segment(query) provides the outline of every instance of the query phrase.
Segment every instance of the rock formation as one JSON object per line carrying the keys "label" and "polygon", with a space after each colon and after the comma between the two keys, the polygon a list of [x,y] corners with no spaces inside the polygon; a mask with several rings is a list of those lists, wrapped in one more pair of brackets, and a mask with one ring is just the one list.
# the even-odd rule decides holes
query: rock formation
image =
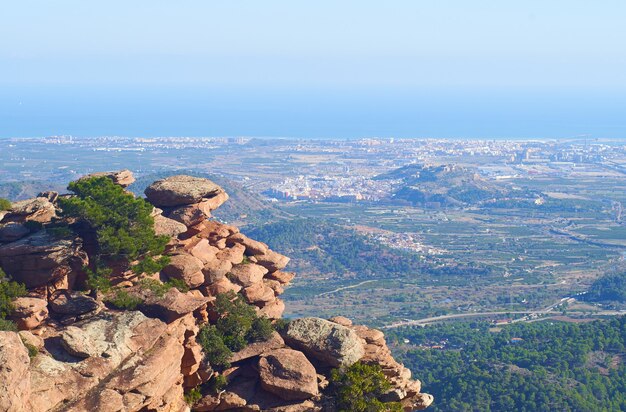
{"label": "rock formation", "polygon": [[[15,299],[11,316],[21,332],[0,332],[0,411],[221,411],[312,411],[333,410],[333,402],[326,390],[331,368],[350,366],[356,362],[379,365],[392,386],[383,401],[400,402],[406,411],[424,409],[433,401],[432,396],[421,393],[420,381],[412,380],[410,371],[394,360],[381,332],[364,326],[356,326],[343,316],[330,319],[306,318],[294,320],[266,341],[253,343],[231,356],[230,367],[219,372],[207,361],[197,340],[199,327],[212,320],[211,308],[218,294],[231,291],[237,293],[262,316],[275,320],[280,318],[285,307],[279,296],[295,275],[285,271],[289,258],[269,249],[266,244],[248,238],[236,228],[211,219],[211,213],[228,199],[228,195],[212,181],[186,176],[175,176],[152,183],[146,190],[147,199],[154,207],[155,233],[171,237],[165,251],[170,260],[160,273],[145,275],[157,283],[175,279],[191,289],[185,293],[173,288],[160,295],[142,289],[140,279],[130,271],[115,273],[114,284],[142,299],[137,310],[120,311],[105,305],[96,294],[89,296],[75,289],[85,281],[84,267],[89,263],[88,240],[73,234],[56,235],[51,228],[62,219],[55,193],[46,193],[35,199],[14,204],[12,209],[0,217],[0,267],[15,280],[27,285],[28,296]],[[135,180],[129,171],[89,175],[107,177],[124,188]],[[225,381],[224,388],[216,391],[200,390],[219,377]],[[190,407],[184,396],[195,389],[198,396]]]}

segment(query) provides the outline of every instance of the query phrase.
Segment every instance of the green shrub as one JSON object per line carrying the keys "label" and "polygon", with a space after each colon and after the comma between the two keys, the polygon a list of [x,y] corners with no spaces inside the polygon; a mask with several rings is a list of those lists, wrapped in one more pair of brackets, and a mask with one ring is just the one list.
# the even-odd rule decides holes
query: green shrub
{"label": "green shrub", "polygon": [[0,319],[5,319],[11,312],[13,308],[12,304],[12,300],[18,297],[27,295],[27,290],[24,285],[16,282],[7,280],[4,272],[0,268]]}
{"label": "green shrub", "polygon": [[289,320],[281,318],[280,319],[276,319],[273,324],[273,327],[276,331],[281,332],[285,332],[289,324]]}
{"label": "green shrub", "polygon": [[249,264],[253,262],[249,259],[249,257],[245,255],[244,255],[242,260],[241,264]]}
{"label": "green shrub", "polygon": [[229,361],[232,355],[232,351],[224,344],[224,341],[221,335],[213,325],[204,325],[200,330],[197,336],[196,340],[202,347],[206,358],[213,367],[220,369],[228,368],[231,365]]}
{"label": "green shrub", "polygon": [[153,227],[154,221],[151,215],[153,207],[143,199],[135,197],[105,177],[94,177],[69,183],[68,189],[76,194],[76,196],[59,198],[59,202],[65,216],[79,219],[88,224],[96,233],[98,247],[97,258],[105,262],[124,260],[128,262],[161,254],[170,238],[166,236],[156,236]]}
{"label": "green shrub", "polygon": [[401,412],[402,408],[400,404],[396,402],[383,403],[379,399],[382,395],[390,389],[391,385],[384,375],[380,366],[376,365],[368,365],[358,362],[344,370],[336,369],[331,372],[331,389],[336,397],[338,410],[341,412]]}
{"label": "green shrub", "polygon": [[192,389],[184,395],[184,398],[186,402],[189,406],[192,406],[198,402],[202,397],[200,390],[197,387]]}
{"label": "green shrub", "polygon": [[217,295],[215,305],[215,310],[220,316],[216,323],[216,328],[221,334],[227,347],[233,351],[238,351],[242,349],[250,342],[254,342],[266,340],[270,337],[272,330],[271,323],[267,319],[264,321],[259,319],[253,307],[247,304],[240,295],[236,295],[232,292]]}
{"label": "green shrub", "polygon": [[104,267],[97,266],[95,272],[87,267],[83,268],[87,274],[87,287],[93,291],[99,291],[104,293],[108,293],[111,288],[111,283],[109,279],[110,274],[112,273],[112,269]]}
{"label": "green shrub", "polygon": [[26,342],[23,342],[24,346],[27,348],[28,352],[29,358],[32,359],[37,356],[37,355],[39,352],[38,348],[31,344]]}
{"label": "green shrub", "polygon": [[0,211],[3,211],[11,209],[12,205],[10,201],[6,199],[2,198],[0,198]]}
{"label": "green shrub", "polygon": [[132,270],[135,274],[139,275],[143,273],[150,274],[160,272],[163,268],[169,264],[171,260],[169,256],[162,256],[155,260],[152,256],[147,256],[136,265],[132,266]]}
{"label": "green shrub", "polygon": [[144,301],[140,298],[127,292],[128,291],[121,289],[117,289],[112,297],[107,298],[107,301],[117,308],[119,309],[134,310]]}
{"label": "green shrub", "polygon": [[141,288],[149,290],[153,292],[157,297],[161,297],[167,293],[171,288],[175,288],[184,293],[189,291],[189,287],[182,280],[178,279],[172,279],[164,283],[152,278],[145,278],[140,280],[139,284]]}
{"label": "green shrub", "polygon": [[0,331],[13,331],[13,332],[17,331],[17,327],[15,323],[9,320],[3,319],[0,318]]}

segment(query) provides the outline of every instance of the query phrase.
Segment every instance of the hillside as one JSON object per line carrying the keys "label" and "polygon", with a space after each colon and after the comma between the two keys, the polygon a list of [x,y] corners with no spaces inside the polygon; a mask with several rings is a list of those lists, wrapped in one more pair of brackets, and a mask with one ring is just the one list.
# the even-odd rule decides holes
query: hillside
{"label": "hillside", "polygon": [[626,366],[624,362],[626,343],[626,316],[614,319],[578,324],[559,322],[522,323],[491,329],[488,323],[468,322],[406,328],[390,334],[395,354],[411,369],[423,371],[424,383],[439,401],[431,407],[433,411],[457,412],[510,411],[626,411]]}
{"label": "hillside", "polygon": [[130,170],[89,175],[69,184],[70,196],[49,192],[39,197],[12,204],[0,214],[0,411],[216,411],[412,411],[427,408],[434,399],[421,391],[421,382],[411,379],[411,371],[394,360],[381,331],[354,324],[346,317],[281,319],[286,304],[279,298],[295,275],[285,271],[290,259],[240,232],[238,228],[210,218],[229,198],[228,192],[211,180],[179,174],[155,181],[145,188],[145,200],[126,190],[135,180]]}
{"label": "hillside", "polygon": [[475,171],[455,165],[427,165],[411,164],[374,177],[375,180],[381,180],[400,181],[390,200],[394,202],[403,202],[409,204],[430,207],[437,207],[441,206],[448,207],[474,205],[480,202],[499,199],[507,196],[508,189],[497,185],[483,178]]}

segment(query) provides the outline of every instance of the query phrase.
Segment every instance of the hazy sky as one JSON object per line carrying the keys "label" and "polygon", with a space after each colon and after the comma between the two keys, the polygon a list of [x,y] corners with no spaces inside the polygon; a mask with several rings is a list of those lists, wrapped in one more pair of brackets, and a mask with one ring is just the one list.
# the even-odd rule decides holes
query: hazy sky
{"label": "hazy sky", "polygon": [[396,135],[407,136],[564,137],[581,133],[626,138],[626,2],[617,0],[432,1],[272,1],[147,1],[21,0],[4,3],[0,15],[0,91],[0,136],[70,133],[81,135],[117,134],[140,135],[264,135],[327,136]]}

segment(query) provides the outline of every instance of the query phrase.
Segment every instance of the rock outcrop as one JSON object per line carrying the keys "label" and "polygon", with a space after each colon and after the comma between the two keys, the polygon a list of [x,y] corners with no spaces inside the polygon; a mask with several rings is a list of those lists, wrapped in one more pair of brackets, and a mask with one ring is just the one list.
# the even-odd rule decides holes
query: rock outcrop
{"label": "rock outcrop", "polygon": [[[10,319],[16,322],[21,332],[0,332],[0,412],[89,411],[280,411],[287,412],[332,410],[332,396],[327,391],[330,369],[348,367],[356,362],[379,365],[393,388],[380,400],[400,402],[406,411],[426,408],[433,400],[431,396],[421,393],[421,382],[411,379],[410,371],[394,360],[381,331],[356,325],[342,316],[330,319],[308,318],[292,320],[280,333],[274,332],[268,340],[250,344],[229,358],[231,366],[226,369],[209,364],[198,341],[199,326],[215,320],[214,302],[218,293],[236,292],[262,316],[275,320],[281,317],[286,305],[279,297],[295,275],[285,270],[290,258],[273,251],[264,243],[248,238],[236,228],[211,219],[211,213],[229,198],[225,191],[210,180],[186,176],[174,176],[155,182],[146,189],[147,200],[152,204],[155,233],[171,237],[165,251],[170,261],[159,273],[139,275],[128,270],[115,270],[114,286],[139,300],[136,310],[121,311],[103,303],[98,293],[86,294],[75,289],[84,279],[84,268],[89,262],[90,240],[74,235],[56,235],[47,227],[64,221],[56,203],[57,193],[41,194],[38,198],[16,204],[0,221],[0,266],[15,280],[26,284],[30,296],[15,299]],[[97,173],[87,177],[105,177],[125,188],[135,181],[132,173],[126,171]],[[184,293],[174,288],[159,293],[142,285],[142,277],[156,286],[168,281],[182,282],[190,291]],[[198,395],[191,406],[185,401],[184,393]],[[214,389],[215,382],[222,380],[223,387]]]}

